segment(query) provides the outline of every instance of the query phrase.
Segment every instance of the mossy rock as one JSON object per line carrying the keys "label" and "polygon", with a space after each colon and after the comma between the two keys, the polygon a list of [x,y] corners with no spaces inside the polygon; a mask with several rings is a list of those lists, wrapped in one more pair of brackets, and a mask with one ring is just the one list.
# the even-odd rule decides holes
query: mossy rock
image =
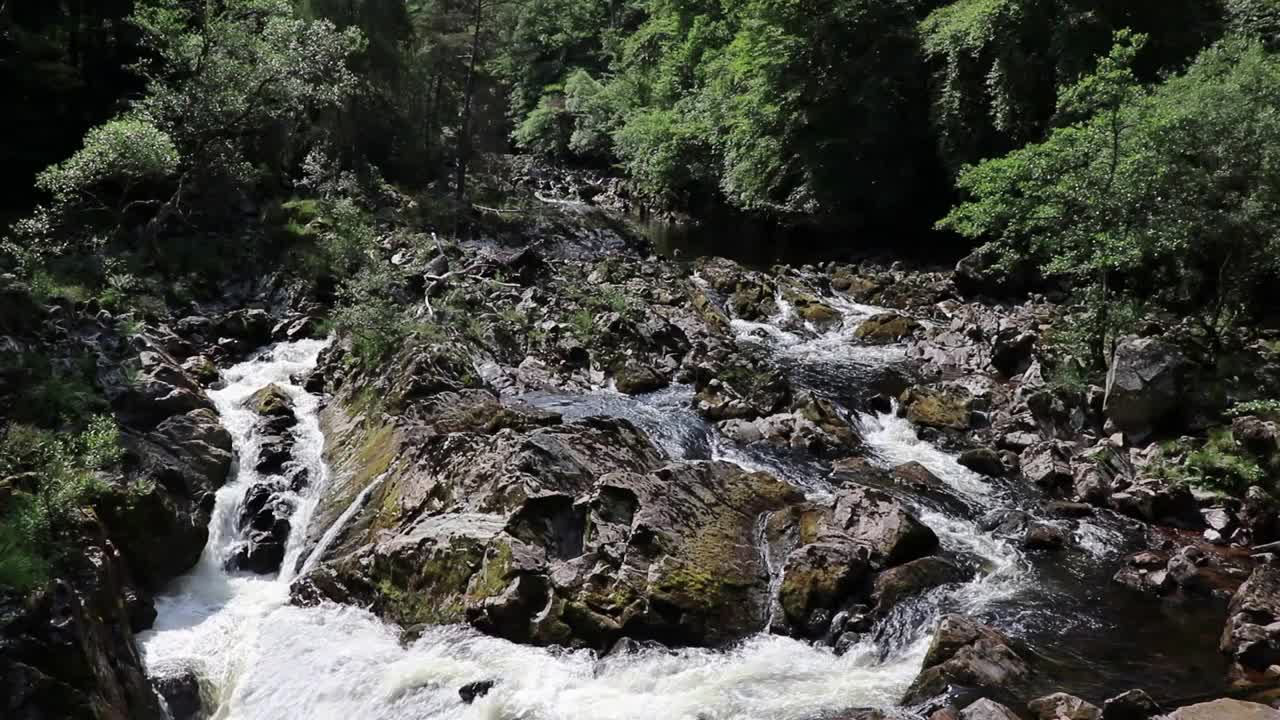
{"label": "mossy rock", "polygon": [[805,545],[790,554],[784,568],[778,599],[789,621],[798,624],[804,623],[814,610],[834,607],[848,598],[866,576],[868,565],[865,551],[860,554],[852,543],[823,542]]}
{"label": "mossy rock", "polygon": [[273,383],[253,393],[246,402],[246,406],[260,416],[269,417],[291,416],[293,412],[293,401],[284,389]]}
{"label": "mossy rock", "polygon": [[896,313],[882,313],[873,316],[861,323],[855,332],[855,336],[865,342],[873,344],[888,344],[900,342],[914,334],[921,326],[919,322],[907,316]]}
{"label": "mossy rock", "polygon": [[937,428],[964,430],[970,427],[972,397],[967,391],[960,388],[943,386],[936,387],[915,388],[904,391],[899,400],[902,411],[906,418],[917,424]]}

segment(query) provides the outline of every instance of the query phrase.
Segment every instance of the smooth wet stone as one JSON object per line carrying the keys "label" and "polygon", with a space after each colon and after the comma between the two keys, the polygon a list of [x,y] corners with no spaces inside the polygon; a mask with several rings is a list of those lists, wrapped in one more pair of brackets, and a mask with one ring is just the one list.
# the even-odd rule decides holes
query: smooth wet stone
{"label": "smooth wet stone", "polygon": [[467,704],[471,704],[478,698],[483,697],[488,694],[495,684],[495,680],[483,680],[466,684],[459,689],[459,695],[462,701]]}

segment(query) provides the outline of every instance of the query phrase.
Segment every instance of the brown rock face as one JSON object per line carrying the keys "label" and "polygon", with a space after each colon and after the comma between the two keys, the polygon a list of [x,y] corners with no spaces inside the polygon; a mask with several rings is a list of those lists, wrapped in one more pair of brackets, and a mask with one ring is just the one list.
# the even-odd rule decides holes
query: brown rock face
{"label": "brown rock face", "polygon": [[941,620],[923,664],[923,669],[905,693],[903,705],[917,705],[943,694],[952,686],[970,688],[997,693],[1017,694],[1031,675],[1031,668],[1009,645],[1007,638],[995,630],[962,616],[946,615]]}

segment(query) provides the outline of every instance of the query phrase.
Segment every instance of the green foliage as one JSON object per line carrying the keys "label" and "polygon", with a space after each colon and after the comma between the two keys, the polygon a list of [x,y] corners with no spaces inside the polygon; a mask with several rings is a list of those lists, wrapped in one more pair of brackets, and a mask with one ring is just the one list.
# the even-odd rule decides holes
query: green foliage
{"label": "green foliage", "polygon": [[25,591],[45,582],[65,551],[72,550],[63,544],[64,534],[79,522],[81,510],[99,500],[110,489],[98,474],[116,467],[123,457],[118,428],[108,416],[98,416],[91,419],[83,431],[76,433],[60,433],[20,424],[9,425],[0,443],[0,478],[13,478],[7,505],[0,514],[0,585]]}
{"label": "green foliage", "polygon": [[1259,296],[1259,288],[1275,275],[1278,256],[1274,229],[1280,221],[1280,146],[1273,141],[1280,133],[1280,61],[1254,41],[1228,40],[1204,52],[1187,72],[1148,90],[1138,85],[1131,68],[1145,38],[1120,32],[1112,52],[1091,75],[1061,92],[1059,113],[1084,118],[1055,130],[1043,141],[962,171],[958,183],[971,199],[954,208],[939,226],[975,239],[984,239],[1010,262],[1029,257],[1046,273],[1067,278],[1096,313],[1092,331],[1096,362],[1104,360],[1103,334],[1115,325],[1112,311],[1117,300],[1190,314],[1202,330],[1210,352],[1216,351],[1223,330]]}
{"label": "green foliage", "polygon": [[1280,400],[1272,399],[1264,399],[1244,402],[1235,404],[1227,413],[1230,417],[1257,416],[1269,418],[1280,418]]}
{"label": "green foliage", "polygon": [[359,367],[372,368],[387,358],[413,334],[414,324],[405,315],[402,305],[393,299],[392,290],[403,280],[390,264],[371,264],[359,271],[340,290],[340,304],[333,314],[333,327],[339,335],[351,338],[353,359]]}
{"label": "green foliage", "polygon": [[125,113],[89,131],[79,152],[39,174],[36,184],[51,200],[15,225],[16,243],[26,249],[25,262],[109,248],[148,252],[157,260],[217,252],[214,248],[166,247],[159,242],[160,231],[180,218],[183,225],[218,222],[237,205],[240,194],[281,176],[297,148],[289,139],[296,128],[346,98],[356,81],[345,63],[360,41],[358,32],[338,33],[330,22],[301,20],[288,0],[239,0],[223,3],[189,3],[178,0],[150,0],[138,3],[132,19],[149,53],[135,68],[146,80],[146,91]]}
{"label": "green foliage", "polygon": [[5,409],[7,417],[22,423],[29,423],[45,427],[53,427],[66,423],[78,423],[92,414],[105,410],[106,403],[93,383],[94,365],[92,358],[86,356],[56,363],[45,355],[33,352],[25,353],[0,353],[0,369],[22,379],[13,407]]}
{"label": "green foliage", "polygon": [[1186,59],[1219,36],[1221,7],[1201,0],[1172,0],[1160,3],[1115,3],[1102,0],[955,0],[938,7],[919,24],[923,48],[931,67],[933,91],[932,118],[936,140],[945,164],[954,173],[969,163],[1006,152],[1040,137],[1051,125],[1058,90],[1091,71],[1098,59],[1106,56],[1113,32],[1129,28],[1152,38],[1140,76],[1147,81],[1168,70],[1181,68]]}
{"label": "green foliage", "polygon": [[1199,441],[1167,443],[1162,449],[1162,457],[1153,468],[1157,475],[1173,481],[1189,483],[1205,489],[1237,496],[1241,495],[1249,486],[1264,483],[1268,475],[1265,469],[1239,447],[1229,428],[1218,428],[1211,431],[1205,440]]}
{"label": "green foliage", "polygon": [[554,159],[566,156],[569,149],[570,135],[572,131],[572,116],[565,106],[565,95],[557,88],[543,95],[537,106],[518,126],[512,136],[517,147],[526,152]]}
{"label": "green foliage", "polygon": [[47,169],[36,177],[36,187],[49,193],[58,203],[88,202],[100,203],[97,194],[107,184],[117,186],[116,194],[128,197],[130,188],[143,182],[169,179],[176,173],[179,163],[178,151],[171,138],[144,116],[133,115],[122,117],[90,130],[85,139],[83,148],[70,158]]}

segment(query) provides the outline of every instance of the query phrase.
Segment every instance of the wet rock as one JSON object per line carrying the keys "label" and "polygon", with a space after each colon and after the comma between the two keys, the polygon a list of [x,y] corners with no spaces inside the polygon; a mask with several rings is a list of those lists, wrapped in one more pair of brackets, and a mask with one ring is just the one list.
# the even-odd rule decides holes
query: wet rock
{"label": "wet rock", "polygon": [[835,503],[822,523],[822,531],[843,534],[869,550],[871,566],[878,568],[891,567],[930,555],[938,546],[938,539],[935,533],[916,518],[901,504],[883,493],[865,488],[842,488],[837,494]]}
{"label": "wet rock", "polygon": [[1104,410],[1108,419],[1129,437],[1144,438],[1157,428],[1175,420],[1183,410],[1185,383],[1189,367],[1188,361],[1171,345],[1159,339],[1129,337],[1121,340],[1117,345],[1107,389]]}
{"label": "wet rock", "polygon": [[41,720],[101,720],[105,718],[160,720],[163,716],[136,645],[125,601],[131,586],[127,565],[95,516],[86,513],[81,524],[70,530],[76,553],[68,553],[58,578],[25,596],[8,588],[0,589],[0,695],[5,718]]}
{"label": "wet rock", "polygon": [[458,692],[463,703],[467,704],[471,704],[478,698],[486,696],[497,683],[493,680],[483,680],[469,683],[461,687]]}
{"label": "wet rock", "polygon": [[1280,624],[1280,568],[1264,564],[1254,569],[1248,580],[1239,587],[1229,604],[1227,622],[1220,640],[1220,650],[1231,659],[1232,665],[1230,675],[1234,685],[1246,687],[1274,680],[1280,673],[1272,667],[1280,664]]}
{"label": "wet rock", "polygon": [[864,578],[869,570],[868,551],[851,543],[822,542],[808,544],[796,550],[787,558],[778,594],[780,603],[788,619],[793,623],[803,623],[815,610],[832,608],[847,598]]}
{"label": "wet rock", "polygon": [[209,357],[202,355],[195,355],[184,361],[181,367],[187,373],[198,383],[205,387],[209,387],[218,381],[220,376],[217,367]]}
{"label": "wet rock", "polygon": [[962,581],[968,578],[970,574],[949,561],[938,557],[924,557],[886,570],[878,574],[874,579],[871,600],[878,612],[885,613],[898,602],[906,598],[923,593],[938,586]]}
{"label": "wet rock", "polygon": [[982,447],[964,451],[957,460],[960,464],[980,474],[997,477],[1002,476],[1006,470],[1005,466],[999,454],[994,449]]}
{"label": "wet rock", "polygon": [[898,313],[882,313],[873,316],[862,322],[855,331],[855,336],[865,342],[873,344],[889,344],[899,342],[912,335],[921,327],[919,322],[912,318]]}
{"label": "wet rock", "polygon": [[971,414],[973,398],[966,389],[953,385],[940,385],[912,388],[907,390],[899,397],[900,411],[906,418],[919,425],[930,427],[962,430],[970,428]]}
{"label": "wet rock", "polygon": [[1255,484],[1247,489],[1239,518],[1241,526],[1247,531],[1250,541],[1256,545],[1280,540],[1280,505],[1271,494]]}
{"label": "wet rock", "polygon": [[1021,510],[1005,508],[990,511],[979,519],[978,526],[981,530],[1005,537],[1020,537],[1024,535],[1031,521],[1031,515]]}
{"label": "wet rock", "polygon": [[1255,416],[1246,416],[1233,419],[1231,429],[1232,437],[1249,453],[1260,459],[1267,459],[1275,457],[1280,451],[1280,430],[1274,422],[1264,420]]}
{"label": "wet rock", "polygon": [[1100,708],[1076,696],[1060,692],[1033,700],[1028,703],[1028,708],[1037,720],[1100,720],[1102,713]]}
{"label": "wet rock", "polygon": [[245,351],[270,343],[273,324],[271,317],[262,309],[243,309],[227,313],[214,320],[211,324],[210,331],[219,337],[238,341]]}
{"label": "wet rock", "polygon": [[1165,720],[1280,720],[1280,711],[1266,705],[1234,699],[1221,699],[1183,707],[1165,716]]}
{"label": "wet rock", "polygon": [[941,619],[923,664],[923,669],[908,688],[903,699],[903,705],[918,705],[943,694],[951,687],[972,688],[996,693],[1017,695],[1031,675],[1031,668],[1010,646],[1006,636],[965,616],[947,615]]}
{"label": "wet rock", "polygon": [[1032,352],[1038,337],[1035,333],[1014,328],[1008,328],[998,334],[993,344],[991,352],[991,366],[998,372],[1006,377],[1014,377],[1023,373],[1028,369],[1032,360]]}
{"label": "wet rock", "polygon": [[148,589],[158,589],[197,563],[206,542],[214,492],[225,482],[232,464],[232,440],[214,411],[201,409],[166,419],[150,432],[121,434],[126,451],[127,476],[135,490],[128,499],[107,503],[101,508],[104,519],[112,529],[113,540],[124,554],[135,577]]}
{"label": "wet rock", "polygon": [[1029,549],[1052,551],[1060,551],[1068,545],[1067,535],[1061,528],[1047,523],[1037,522],[1032,522],[1026,529],[1023,541],[1023,546]]}
{"label": "wet rock", "polygon": [[1069,462],[1070,454],[1070,445],[1056,441],[1044,441],[1034,444],[1023,451],[1020,457],[1021,472],[1025,478],[1049,493],[1061,493],[1072,486],[1074,479]]}
{"label": "wet rock", "polygon": [[294,417],[294,404],[290,395],[280,386],[274,383],[266,386],[255,392],[246,399],[245,406],[263,418]]}
{"label": "wet rock", "polygon": [[1155,702],[1145,691],[1138,689],[1132,689],[1105,701],[1102,712],[1102,720],[1148,720],[1160,713],[1160,708]]}
{"label": "wet rock", "polygon": [[1065,501],[1047,501],[1042,504],[1043,511],[1048,515],[1052,517],[1077,519],[1092,516],[1095,512],[1094,507],[1086,503]]}
{"label": "wet rock", "polygon": [[172,357],[155,349],[141,351],[137,357],[136,375],[128,378],[119,372],[101,376],[105,392],[119,420],[123,423],[139,429],[153,428],[167,418],[197,410],[214,410],[213,405],[197,382],[188,375]]}
{"label": "wet rock", "polygon": [[632,361],[628,363],[614,375],[615,384],[619,392],[629,395],[636,395],[655,391],[666,387],[671,382],[668,378],[652,368]]}
{"label": "wet rock", "polygon": [[1020,720],[1017,715],[1008,708],[987,698],[982,698],[963,709],[960,713],[960,720]]}
{"label": "wet rock", "polygon": [[1109,503],[1116,512],[1148,522],[1198,530],[1203,527],[1203,519],[1200,514],[1198,505],[1189,488],[1181,484],[1166,483],[1160,480],[1148,478],[1140,480],[1121,492],[1110,495]]}
{"label": "wet rock", "polygon": [[195,672],[188,668],[178,672],[153,676],[151,681],[157,693],[164,699],[170,714],[170,720],[200,720],[204,715],[199,679]]}

